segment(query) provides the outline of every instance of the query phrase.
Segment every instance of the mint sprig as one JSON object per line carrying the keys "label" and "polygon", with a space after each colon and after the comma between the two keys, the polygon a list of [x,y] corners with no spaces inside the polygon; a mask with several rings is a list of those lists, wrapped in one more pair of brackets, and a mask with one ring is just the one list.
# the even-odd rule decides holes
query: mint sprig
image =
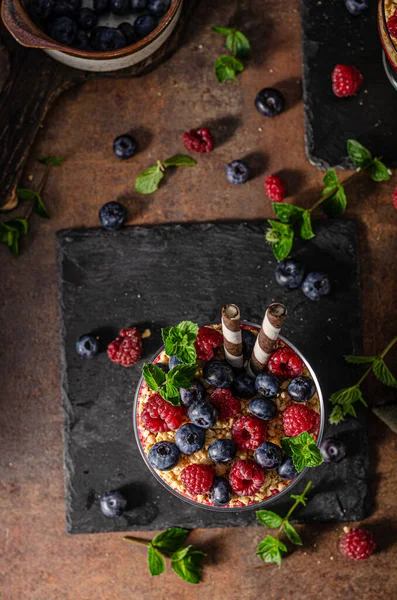
{"label": "mint sprig", "polygon": [[341,389],[333,393],[329,399],[334,406],[329,419],[330,424],[337,424],[345,419],[349,415],[355,417],[356,413],[355,405],[360,401],[364,406],[368,406],[364,398],[361,389],[361,385],[368,375],[372,372],[379,381],[390,387],[397,388],[397,379],[391,372],[385,363],[384,358],[397,341],[396,335],[378,356],[360,356],[348,355],[344,356],[345,360],[350,364],[363,365],[369,365],[366,371],[356,384],[350,387]]}
{"label": "mint sprig", "polygon": [[284,517],[282,517],[273,511],[265,510],[256,511],[256,518],[265,526],[272,529],[278,529],[276,536],[267,535],[258,545],[256,553],[264,562],[274,563],[281,567],[283,555],[288,552],[288,548],[280,538],[283,533],[292,544],[299,546],[303,545],[302,539],[297,531],[291,524],[289,520],[291,516],[300,503],[306,506],[307,496],[308,492],[312,484],[311,480],[306,486],[302,494],[298,495],[291,494],[291,498],[296,500]]}
{"label": "mint sprig", "polygon": [[183,321],[175,326],[162,329],[162,336],[165,347],[165,351],[168,357],[175,356],[184,363],[190,364],[196,362],[196,350],[194,345],[198,332],[198,325],[190,321]]}
{"label": "mint sprig", "polygon": [[235,28],[212,26],[211,29],[216,33],[225,36],[225,45],[231,55],[223,54],[218,57],[215,63],[215,72],[216,80],[220,83],[230,80],[235,81],[236,75],[244,70],[244,63],[239,59],[246,59],[250,57],[251,53],[251,47],[248,39],[243,32]]}
{"label": "mint sprig", "polygon": [[318,466],[324,462],[320,451],[311,435],[307,432],[303,432],[295,437],[285,437],[280,440],[282,448],[287,455],[291,457],[297,471],[300,472],[307,467],[314,467]]}
{"label": "mint sprig", "polygon": [[194,378],[196,370],[196,364],[179,364],[166,373],[159,367],[155,364],[144,364],[142,371],[144,379],[150,389],[158,392],[166,401],[175,406],[180,406],[180,388],[190,388],[192,379]]}
{"label": "mint sprig", "polygon": [[192,545],[182,547],[187,538],[189,531],[186,529],[177,527],[170,528],[156,536],[151,541],[147,541],[129,536],[125,536],[123,540],[148,547],[148,561],[149,571],[152,576],[157,576],[162,574],[166,568],[164,557],[169,558],[171,562],[171,566],[173,570],[180,578],[189,583],[197,584],[201,581],[202,568],[201,563],[206,554]]}
{"label": "mint sprig", "polygon": [[189,156],[179,154],[174,155],[162,162],[158,160],[156,164],[146,169],[138,175],[135,181],[135,190],[139,193],[145,195],[152,194],[158,189],[159,185],[165,174],[166,169],[171,167],[192,166],[196,165],[196,161]]}

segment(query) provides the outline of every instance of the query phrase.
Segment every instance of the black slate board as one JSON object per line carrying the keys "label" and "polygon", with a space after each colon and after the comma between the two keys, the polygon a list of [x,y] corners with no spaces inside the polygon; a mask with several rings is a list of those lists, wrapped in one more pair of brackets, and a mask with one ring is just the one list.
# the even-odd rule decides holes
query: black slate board
{"label": "black slate board", "polygon": [[[350,384],[351,372],[340,357],[344,353],[359,352],[361,343],[358,263],[356,253],[356,228],[353,222],[346,220],[317,224],[317,237],[296,251],[310,270],[325,269],[333,280],[333,294],[318,303],[307,301],[300,291],[286,292],[277,287],[274,280],[275,263],[270,246],[264,243],[264,223],[235,223],[167,225],[152,227],[130,227],[114,234],[97,229],[59,232],[57,238],[60,296],[62,377],[62,395],[64,414],[65,468],[67,531],[74,533],[161,529],[171,526],[202,527],[251,525],[255,523],[255,511],[221,514],[193,507],[169,494],[149,473],[136,446],[132,426],[132,410],[134,393],[140,374],[140,364],[128,369],[111,364],[104,351],[92,360],[83,360],[75,353],[75,341],[83,333],[96,330],[105,342],[114,338],[120,328],[135,324],[141,329],[150,328],[153,336],[144,341],[144,360],[148,360],[161,343],[160,328],[187,319],[203,323],[218,320],[220,307],[227,302],[237,302],[245,319],[260,323],[266,304],[276,300],[285,301],[290,312],[283,330],[284,335],[299,347],[312,364],[320,380],[325,397],[338,387]],[[325,465],[309,472],[314,484],[313,498],[299,516],[300,520],[334,521],[363,519],[369,509],[366,421],[351,420],[340,428],[340,435],[349,441],[350,457],[338,465]],[[109,489],[124,487],[131,501],[128,514],[117,520],[103,518],[98,505],[98,495]],[[277,506],[283,508],[289,499],[279,501]]]}
{"label": "black slate board", "polygon": [[[395,141],[397,134],[397,93],[389,81],[383,68],[381,46],[377,30],[377,1],[369,2],[369,10],[357,17],[351,16],[346,9],[343,0],[302,0],[301,9],[303,56],[303,86],[305,113],[305,130],[306,150],[309,161],[322,170],[330,167],[351,168],[346,151],[346,142],[348,138],[356,139],[369,148],[375,156],[383,156],[389,166],[397,166],[397,147]],[[362,72],[364,79],[362,90],[355,97],[339,99],[332,92],[331,75],[333,68],[337,64],[353,64]]]}

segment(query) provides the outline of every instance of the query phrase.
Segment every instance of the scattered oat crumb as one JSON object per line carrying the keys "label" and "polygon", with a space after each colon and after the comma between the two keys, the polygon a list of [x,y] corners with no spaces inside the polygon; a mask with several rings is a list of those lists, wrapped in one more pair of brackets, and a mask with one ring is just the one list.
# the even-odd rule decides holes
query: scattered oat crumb
{"label": "scattered oat crumb", "polygon": [[262,126],[261,128],[260,126],[258,129],[259,132],[262,132],[263,130]]}
{"label": "scattered oat crumb", "polygon": [[198,47],[200,50],[203,49],[203,45],[201,44],[200,43]]}
{"label": "scattered oat crumb", "polygon": [[321,560],[320,562],[318,559],[317,564],[321,564]]}
{"label": "scattered oat crumb", "polygon": [[137,294],[137,298],[141,298],[141,295],[139,294]]}
{"label": "scattered oat crumb", "polygon": [[151,330],[149,329],[147,329],[142,333],[141,338],[143,339],[147,338],[151,336]]}
{"label": "scattered oat crumb", "polygon": [[273,73],[274,71],[273,67],[272,69],[271,67],[269,70],[269,73]]}
{"label": "scattered oat crumb", "polygon": [[29,174],[31,175],[28,175],[28,180],[31,182],[33,179],[33,175]]}
{"label": "scattered oat crumb", "polygon": [[157,94],[159,96],[163,95],[162,94],[160,90]]}
{"label": "scattered oat crumb", "polygon": [[334,560],[334,557],[332,556],[330,556],[330,560]]}

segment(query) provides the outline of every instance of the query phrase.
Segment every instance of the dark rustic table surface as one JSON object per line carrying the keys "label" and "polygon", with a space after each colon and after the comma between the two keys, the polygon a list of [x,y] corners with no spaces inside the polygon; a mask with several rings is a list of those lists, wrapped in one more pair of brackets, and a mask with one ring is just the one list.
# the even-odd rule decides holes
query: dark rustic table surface
{"label": "dark rustic table surface", "polygon": [[[124,544],[121,534],[68,536],[65,531],[59,368],[59,344],[55,244],[55,232],[62,228],[98,225],[97,212],[102,203],[121,197],[128,207],[132,224],[271,217],[271,206],[263,191],[264,174],[282,170],[295,201],[308,205],[316,199],[323,175],[308,164],[304,153],[299,2],[292,0],[282,15],[276,0],[245,2],[244,21],[255,55],[235,85],[219,85],[214,81],[213,64],[223,41],[209,30],[211,24],[225,25],[234,8],[224,0],[214,3],[204,1],[194,13],[184,44],[170,60],[142,79],[97,80],[64,94],[47,118],[24,174],[24,182],[40,180],[41,168],[33,159],[51,153],[66,156],[64,165],[51,173],[45,193],[52,220],[32,219],[28,240],[19,259],[12,258],[5,246],[1,246],[1,293],[0,496],[0,599],[5,600],[108,600],[165,598],[213,600],[266,597],[273,600],[330,599],[392,599],[397,585],[395,568],[397,520],[395,497],[396,484],[397,437],[373,415],[369,419],[372,483],[376,509],[366,523],[378,539],[379,551],[366,562],[355,563],[340,556],[337,547],[343,526],[310,525],[300,529],[306,546],[289,557],[280,569],[274,565],[262,565],[253,552],[264,531],[260,528],[194,531],[190,540],[208,552],[202,584],[197,588],[178,580],[171,571],[157,579],[148,578],[144,549]],[[350,193],[348,215],[358,221],[361,268],[364,350],[375,354],[395,334],[397,286],[395,259],[397,252],[397,216],[390,197],[396,181],[378,185],[363,179]],[[206,123],[221,141],[214,152],[201,158],[199,168],[181,170],[153,196],[139,198],[133,191],[134,176],[143,168],[182,149],[180,139],[183,130]],[[256,92],[264,86],[278,86],[288,98],[288,108],[281,118],[265,121],[252,107]],[[225,186],[224,164],[247,155],[256,162],[259,175],[244,187]],[[135,131],[142,150],[133,161],[120,162],[112,155],[112,139],[130,128]],[[386,390],[371,381],[365,391],[372,402],[381,403]],[[5,73],[6,55],[0,52],[1,74]]]}

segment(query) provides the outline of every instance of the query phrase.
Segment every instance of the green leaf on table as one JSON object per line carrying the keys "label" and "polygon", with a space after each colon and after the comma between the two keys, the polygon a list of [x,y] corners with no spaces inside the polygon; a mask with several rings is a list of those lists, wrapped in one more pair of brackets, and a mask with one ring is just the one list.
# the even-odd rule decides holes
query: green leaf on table
{"label": "green leaf on table", "polygon": [[329,418],[330,425],[331,424],[339,424],[340,422],[344,420],[345,416],[343,409],[341,405],[335,405],[333,409]]}
{"label": "green leaf on table", "polygon": [[50,155],[50,156],[39,158],[37,161],[46,166],[59,166],[64,162],[65,158],[63,157]]}
{"label": "green leaf on table", "polygon": [[301,472],[304,468],[317,466],[323,463],[322,455],[313,438],[308,432],[303,432],[295,437],[286,437],[281,439],[281,444],[282,448],[287,455],[292,457],[294,465],[298,472]]}
{"label": "green leaf on table", "polygon": [[372,356],[364,356],[348,355],[344,355],[344,358],[348,363],[353,364],[368,364],[372,363],[376,360],[376,356],[370,357]]}
{"label": "green leaf on table", "polygon": [[197,164],[196,159],[195,161],[192,157],[180,154],[178,154],[169,158],[162,163],[165,168],[170,167],[193,166]]}
{"label": "green leaf on table", "polygon": [[[345,192],[343,185],[339,185],[333,194],[321,203],[321,207],[327,216],[332,217],[336,217],[341,215],[345,212],[347,204],[347,200]],[[330,191],[325,188],[322,195],[324,195]]]}
{"label": "green leaf on table", "polygon": [[397,388],[397,380],[390,371],[382,358],[376,358],[373,364],[372,368],[374,373],[378,380],[379,380],[386,385],[390,387]]}
{"label": "green leaf on table", "polygon": [[158,189],[160,183],[164,176],[161,163],[159,163],[145,170],[138,175],[135,181],[135,190],[139,193],[145,195],[150,194],[154,192]]}
{"label": "green leaf on table", "polygon": [[367,405],[362,395],[360,388],[356,386],[341,389],[335,392],[331,395],[330,400],[332,404],[338,404],[345,407],[354,403],[358,401],[362,402],[366,407]]}
{"label": "green leaf on table", "polygon": [[[282,223],[274,220],[267,220],[271,227],[265,235],[267,241],[271,242],[274,255],[278,261],[280,261],[289,256],[292,249],[294,237],[294,232],[291,225]],[[272,234],[272,237],[268,234]]]}
{"label": "green leaf on table", "polygon": [[276,513],[272,511],[266,510],[260,510],[256,512],[256,517],[261,523],[267,527],[272,528],[277,528],[281,526],[283,520],[281,516]]}
{"label": "green leaf on table", "polygon": [[201,566],[202,558],[207,555],[201,551],[190,545],[173,553],[171,557],[171,565],[173,570],[180,578],[189,583],[194,584],[198,584],[201,579],[201,574],[202,568]]}
{"label": "green leaf on table", "polygon": [[270,563],[275,563],[279,566],[281,566],[282,554],[287,552],[287,548],[283,542],[273,536],[267,535],[264,540],[260,542],[257,548],[256,554],[265,562]]}
{"label": "green leaf on table", "polygon": [[6,223],[10,226],[18,230],[21,234],[26,234],[28,231],[28,222],[26,218],[20,217],[15,217],[10,220]]}
{"label": "green leaf on table", "polygon": [[155,364],[144,364],[142,371],[143,377],[149,388],[153,390],[158,391],[165,382],[166,380],[166,373],[159,367]]}
{"label": "green leaf on table", "polygon": [[183,544],[185,542],[189,532],[189,530],[187,529],[176,527],[172,527],[161,533],[156,536],[151,542],[154,547],[162,549],[168,552],[176,552]]}
{"label": "green leaf on table", "polygon": [[377,182],[386,181],[390,179],[391,175],[389,171],[385,165],[378,159],[374,159],[368,171],[370,176],[373,180]]}
{"label": "green leaf on table", "polygon": [[315,235],[312,229],[311,218],[311,214],[309,210],[304,210],[302,214],[302,220],[300,230],[300,234],[302,239],[309,240],[316,236]]}
{"label": "green leaf on table", "polygon": [[362,168],[368,165],[372,160],[372,156],[371,152],[356,140],[349,139],[347,142],[347,151],[349,156],[356,167]]}
{"label": "green leaf on table", "polygon": [[329,169],[326,173],[323,179],[323,181],[325,188],[323,192],[323,195],[326,190],[330,191],[335,188],[339,186],[339,182],[335,169]]}
{"label": "green leaf on table", "polygon": [[28,189],[21,188],[17,188],[17,194],[19,199],[27,201],[34,201],[33,209],[37,214],[43,218],[50,218],[48,211],[44,202],[41,196],[38,192]]}
{"label": "green leaf on table", "polygon": [[250,43],[246,36],[242,32],[238,30],[231,30],[226,38],[226,46],[228,50],[232,53],[232,55],[242,59],[249,58],[251,53],[251,48]]}
{"label": "green leaf on table", "polygon": [[231,79],[232,80],[236,80],[236,74],[241,72],[244,70],[244,66],[241,61],[236,58],[232,56],[226,55],[222,55],[216,60],[215,67],[215,73],[217,81],[221,83]]}
{"label": "green leaf on table", "polygon": [[162,335],[165,347],[165,351],[168,357],[175,355],[183,362],[188,364],[196,362],[196,350],[194,345],[198,332],[198,325],[190,321],[182,321],[178,326],[162,328]]}
{"label": "green leaf on table", "polygon": [[304,209],[294,205],[290,204],[286,204],[278,202],[273,202],[272,204],[273,210],[275,214],[282,223],[287,224],[292,224],[297,222],[302,216],[304,212]]}
{"label": "green leaf on table", "polygon": [[290,521],[285,521],[284,526],[284,531],[288,538],[293,544],[298,545],[304,545],[300,536],[293,526],[288,522]]}
{"label": "green leaf on table", "polygon": [[231,28],[215,26],[213,26],[211,27],[212,31],[213,31],[219,34],[227,36],[229,34],[234,30]]}
{"label": "green leaf on table", "polygon": [[157,550],[150,544],[148,548],[148,562],[150,574],[153,576],[157,576],[162,574],[165,570],[165,563],[164,559],[158,550]]}

